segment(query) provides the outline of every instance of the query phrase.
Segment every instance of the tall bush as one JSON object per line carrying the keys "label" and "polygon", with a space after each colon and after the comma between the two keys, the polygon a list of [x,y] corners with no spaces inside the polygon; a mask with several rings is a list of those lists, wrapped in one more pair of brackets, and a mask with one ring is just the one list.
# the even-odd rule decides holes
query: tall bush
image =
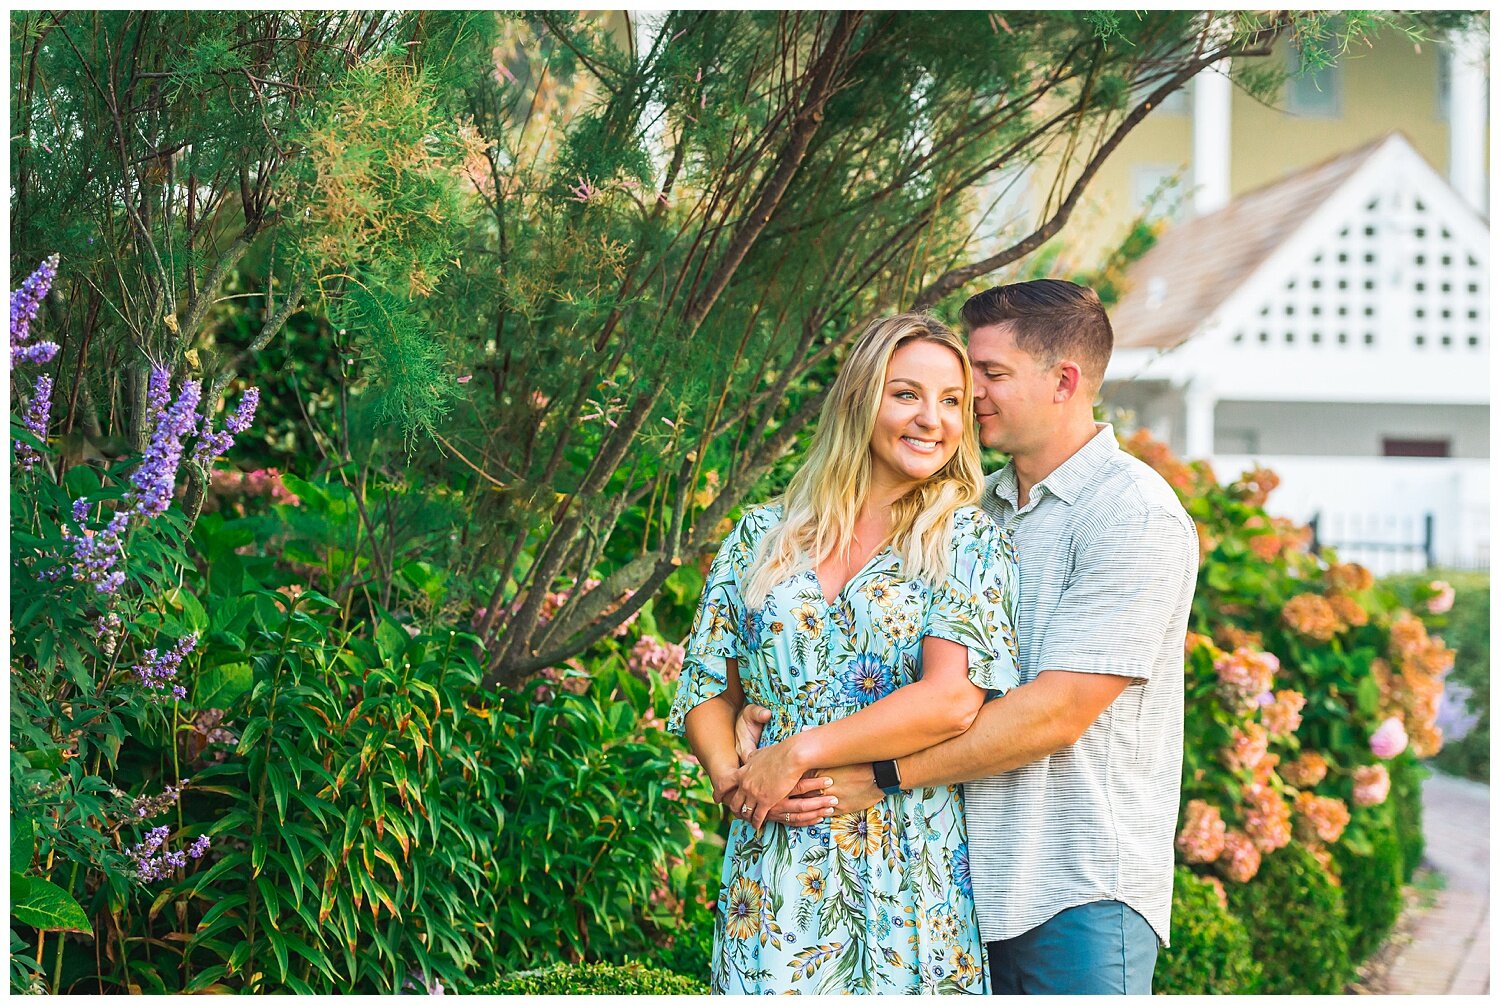
{"label": "tall bush", "polygon": [[[1315,990],[1296,983],[1314,970],[1271,971],[1275,954],[1265,952],[1257,928],[1272,925],[1271,914],[1257,920],[1244,911],[1268,911],[1278,898],[1298,898],[1297,884],[1310,883],[1301,909],[1326,911],[1319,921],[1311,914],[1299,925],[1337,929],[1341,938],[1320,933],[1318,952],[1347,959],[1351,943],[1360,954],[1379,944],[1399,906],[1403,857],[1392,826],[1400,818],[1420,829],[1420,792],[1402,790],[1391,805],[1392,780],[1413,757],[1435,754],[1443,740],[1435,719],[1453,653],[1358,565],[1340,563],[1332,552],[1309,553],[1307,529],[1267,514],[1264,504],[1278,482],[1274,473],[1259,468],[1222,485],[1204,462],[1182,463],[1145,433],[1135,433],[1125,445],[1171,482],[1197,526],[1202,560],[1188,639],[1182,818],[1177,843],[1180,863],[1196,872],[1217,874],[1228,886],[1230,906],[1249,926],[1269,983],[1284,991]],[[1337,883],[1336,853],[1346,872],[1370,879],[1346,908],[1341,898],[1316,892]],[[1319,979],[1348,970],[1318,965]]]}

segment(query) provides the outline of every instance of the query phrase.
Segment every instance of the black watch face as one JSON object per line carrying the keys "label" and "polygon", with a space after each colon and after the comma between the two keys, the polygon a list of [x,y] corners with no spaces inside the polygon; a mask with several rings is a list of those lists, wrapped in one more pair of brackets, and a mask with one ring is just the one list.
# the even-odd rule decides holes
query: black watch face
{"label": "black watch face", "polygon": [[890,760],[874,762],[873,768],[876,785],[886,791],[899,787],[899,776],[894,761]]}

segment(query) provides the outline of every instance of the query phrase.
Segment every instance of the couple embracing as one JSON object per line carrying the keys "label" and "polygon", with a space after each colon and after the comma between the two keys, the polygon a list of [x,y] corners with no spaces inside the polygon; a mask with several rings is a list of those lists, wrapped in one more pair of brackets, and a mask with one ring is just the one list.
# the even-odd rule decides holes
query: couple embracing
{"label": "couple embracing", "polygon": [[[1093,422],[1092,406],[1113,346],[1111,325],[1095,293],[1065,281],[1042,280],[988,289],[963,305],[967,344],[935,318],[911,313],[875,320],[853,346],[829,394],[807,459],[779,500],[746,511],[712,561],[668,726],[684,734],[733,816],[716,914],[711,986],[718,993],[1148,993],[1158,947],[1167,944],[1181,765],[1184,641],[1199,552],[1193,524],[1164,479],[1120,450],[1111,427]],[[1008,453],[1010,462],[986,479],[980,467],[979,444]]]}

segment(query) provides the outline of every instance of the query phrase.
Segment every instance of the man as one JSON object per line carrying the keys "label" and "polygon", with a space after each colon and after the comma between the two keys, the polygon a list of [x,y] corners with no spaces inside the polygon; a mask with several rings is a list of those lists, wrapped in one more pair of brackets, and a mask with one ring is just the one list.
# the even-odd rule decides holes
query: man
{"label": "man", "polygon": [[[975,410],[983,445],[1008,453],[1011,462],[986,479],[983,507],[1014,539],[1021,565],[1016,621],[1021,686],[986,704],[972,727],[960,737],[892,762],[820,772],[835,780],[831,789],[778,804],[770,817],[813,823],[834,796],[840,813],[863,811],[891,791],[965,782],[971,873],[982,934],[990,954],[992,990],[997,994],[1148,993],[1159,945],[1168,945],[1175,831],[1180,791],[1185,633],[1199,557],[1194,526],[1168,484],[1149,467],[1120,450],[1111,426],[1094,423],[1092,407],[1114,344],[1108,317],[1093,291],[1061,280],[1040,280],[989,289],[962,307],[975,383]],[[764,715],[746,708],[741,733],[750,743]]]}

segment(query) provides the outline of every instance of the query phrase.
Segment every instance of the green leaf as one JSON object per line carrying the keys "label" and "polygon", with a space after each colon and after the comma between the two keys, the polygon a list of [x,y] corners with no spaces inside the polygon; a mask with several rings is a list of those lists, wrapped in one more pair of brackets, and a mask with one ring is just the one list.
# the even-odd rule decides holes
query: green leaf
{"label": "green leaf", "polygon": [[10,861],[13,872],[24,872],[31,864],[34,852],[35,826],[31,818],[24,815],[16,815],[12,818],[10,849]]}
{"label": "green leaf", "polygon": [[242,695],[249,691],[253,683],[253,670],[249,663],[239,662],[204,668],[196,676],[192,700],[196,708],[228,708]]}
{"label": "green leaf", "polygon": [[13,872],[11,879],[11,911],[13,919],[41,930],[52,930],[78,932],[89,935],[93,934],[87,915],[78,903],[67,891],[43,879],[23,876]]}

